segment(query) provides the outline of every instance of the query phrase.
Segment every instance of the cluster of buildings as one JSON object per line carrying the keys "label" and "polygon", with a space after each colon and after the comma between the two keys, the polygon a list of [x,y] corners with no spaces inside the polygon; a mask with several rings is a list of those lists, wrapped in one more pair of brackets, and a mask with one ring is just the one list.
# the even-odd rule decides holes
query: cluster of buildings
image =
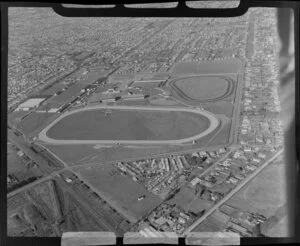
{"label": "cluster of buildings", "polygon": [[124,61],[120,61],[121,69],[117,73],[135,73],[144,70],[152,72],[163,72],[168,71],[173,64],[179,61],[185,60],[189,61],[210,60],[219,60],[230,59],[234,57],[244,57],[245,53],[247,25],[248,19],[248,13],[236,20],[226,19],[219,20],[213,19],[190,19],[184,18],[173,20],[161,31],[157,32],[149,41],[140,46]]}
{"label": "cluster of buildings", "polygon": [[169,232],[175,232],[178,234],[182,233],[187,226],[189,225],[194,221],[195,217],[194,215],[187,213],[179,207],[175,205],[172,205],[165,203],[156,208],[148,217],[148,220],[150,224],[155,230]]}
{"label": "cluster of buildings", "polygon": [[195,168],[196,172],[203,171],[207,168],[217,159],[227,152],[224,148],[222,148],[216,151],[204,151],[175,155],[159,158],[141,160],[129,162],[119,162],[114,165],[122,172],[127,174],[135,181],[142,183],[147,189],[155,194],[166,198],[170,193],[183,184],[189,179]]}
{"label": "cluster of buildings", "polygon": [[18,107],[14,110],[17,111],[28,111],[34,108],[38,108],[40,105],[46,98],[30,98],[28,99],[22,103],[18,105]]}
{"label": "cluster of buildings", "polygon": [[207,151],[193,152],[190,154],[186,154],[184,155],[187,161],[193,166],[197,166],[197,169],[203,170],[207,168],[213,162],[218,159],[222,157],[222,155],[226,153],[229,150],[226,148],[221,148],[215,151]]}
{"label": "cluster of buildings", "polygon": [[[10,11],[10,36],[8,60],[8,101],[9,107],[13,107],[26,98],[34,90],[38,91],[39,88],[75,70],[79,67],[88,66],[100,67],[108,71],[117,66],[111,62],[119,56],[122,49],[119,46],[119,41],[124,46],[123,51],[128,50],[132,46],[152,34],[140,35],[140,25],[144,26],[148,24],[149,20],[142,20],[137,23],[134,19],[125,21],[121,18],[112,18],[108,21],[103,22],[87,20],[87,26],[80,20],[72,19],[67,33],[57,31],[56,27],[62,25],[60,17],[51,9],[45,9],[42,15],[35,18],[29,18],[33,14],[28,10],[24,9],[20,10],[14,10]],[[50,16],[52,21],[52,25],[47,27],[46,33],[44,27],[41,23],[41,19],[45,16]],[[83,56],[78,60],[78,54],[85,50],[89,55]],[[85,25],[79,32],[77,27]],[[22,27],[18,27],[18,23],[22,23]],[[129,34],[133,39],[127,39]],[[32,26],[37,27],[32,30]],[[26,31],[29,27],[30,31]]]}
{"label": "cluster of buildings", "polygon": [[161,195],[165,197],[170,191],[175,189],[178,185],[186,180],[186,173],[184,173],[184,170],[189,168],[190,166],[185,159],[184,156],[176,156],[172,157],[157,159],[149,159],[124,163],[120,162],[115,165],[123,172],[131,176],[134,181],[138,181],[144,185],[147,189],[157,195]]}
{"label": "cluster of buildings", "polygon": [[224,230],[227,231],[234,232],[239,234],[242,236],[251,236],[259,232],[259,226],[264,223],[267,219],[267,218],[260,214],[256,213],[245,212],[227,205],[222,205],[224,206],[221,206],[219,211],[222,215],[222,216],[226,217],[226,224]]}
{"label": "cluster of buildings", "polygon": [[[78,81],[83,80],[86,78],[87,73],[83,72],[84,75],[79,76],[76,78],[67,78],[59,84],[63,85],[63,88],[55,90],[52,95],[47,96],[47,101],[43,102],[42,105],[40,104],[35,107],[37,113],[57,113],[55,112],[62,113],[68,109],[72,106],[82,106],[86,105],[88,100],[92,93],[94,93],[100,84],[107,82],[104,78],[99,79],[95,79],[86,84],[79,85],[81,89],[77,89],[69,99],[64,103],[56,102],[56,98],[60,96],[59,102],[65,94],[63,93],[69,93],[68,91],[69,89],[73,90],[72,86],[78,87]],[[47,89],[44,93],[48,94]],[[60,85],[54,85],[55,87]]]}
{"label": "cluster of buildings", "polygon": [[216,203],[239,184],[243,180],[249,175],[255,171],[264,161],[268,156],[258,148],[254,148],[250,146],[244,146],[231,153],[226,159],[216,164],[209,172],[204,175],[200,175],[193,178],[189,183],[189,187],[196,188],[196,195],[200,198],[212,202]]}
{"label": "cluster of buildings", "polygon": [[149,95],[145,95],[140,91],[142,90],[130,90],[122,91],[122,92],[116,88],[112,88],[100,93],[96,93],[89,98],[88,101],[90,103],[111,103],[119,101],[136,100],[143,100],[150,96]]}
{"label": "cluster of buildings", "polygon": [[283,146],[283,125],[279,115],[281,109],[278,92],[279,87],[278,48],[276,42],[276,23],[273,23],[275,12],[270,10],[269,11],[255,10],[256,14],[261,13],[260,17],[265,21],[254,20],[253,32],[253,43],[254,49],[251,56],[247,57],[245,76],[245,84],[242,93],[241,120],[239,136],[239,142],[244,145],[250,144],[275,151]]}
{"label": "cluster of buildings", "polygon": [[56,57],[54,56],[45,56],[41,58],[33,56],[20,64],[13,65],[8,67],[8,107],[10,108],[14,107],[23,100],[34,91],[39,91],[43,86],[65,74],[69,73],[75,69],[74,61],[73,63],[67,56]]}
{"label": "cluster of buildings", "polygon": [[109,84],[105,87],[99,88],[97,90],[88,100],[89,103],[109,103],[125,101],[131,101],[148,99],[148,98],[159,95],[164,93],[164,91],[159,89],[159,85],[166,83],[166,80],[156,79],[152,79],[150,80],[134,80],[130,82],[125,85],[120,82],[120,83]]}
{"label": "cluster of buildings", "polygon": [[227,20],[222,19],[222,21],[215,20],[211,20],[201,26],[201,31],[196,33],[200,35],[195,35],[195,39],[191,42],[190,47],[182,58],[183,61],[193,61],[222,60],[226,60],[231,59],[237,57],[244,58],[244,52],[246,44],[247,37],[246,30],[248,19],[247,13],[246,15],[239,19],[234,22]]}
{"label": "cluster of buildings", "polygon": [[[100,68],[108,71],[120,67],[116,73],[124,74],[135,73],[142,71],[155,72],[166,72],[176,62],[186,59],[199,60],[197,59],[210,60],[227,59],[241,56],[245,45],[247,13],[237,20],[225,19],[220,20],[214,19],[184,18],[177,19],[173,18],[140,18],[138,22],[136,19],[111,18],[102,23],[98,21],[96,26],[93,21],[86,20],[88,23],[82,31],[75,31],[79,20],[72,20],[68,34],[63,36],[64,44],[55,45],[60,39],[59,33],[53,33],[54,37],[50,36],[51,28],[47,32],[47,37],[33,38],[41,32],[38,27],[26,41],[40,47],[38,56],[31,52],[32,48],[26,47],[26,52],[22,49],[21,41],[18,37],[18,29],[11,23],[11,33],[15,36],[10,43],[12,48],[17,50],[21,57],[16,58],[14,53],[9,53],[9,71],[8,75],[9,87],[9,107],[16,105],[31,93],[34,86],[42,86],[48,84],[62,76],[76,70],[79,67]],[[133,100],[142,99],[142,93],[135,95],[122,95],[127,100]],[[106,96],[101,99],[111,102],[117,99]],[[53,16],[53,21],[56,22],[55,13],[44,13]],[[17,63],[18,59],[24,62]],[[57,41],[55,38],[58,34]],[[86,52],[81,55],[82,51]]]}

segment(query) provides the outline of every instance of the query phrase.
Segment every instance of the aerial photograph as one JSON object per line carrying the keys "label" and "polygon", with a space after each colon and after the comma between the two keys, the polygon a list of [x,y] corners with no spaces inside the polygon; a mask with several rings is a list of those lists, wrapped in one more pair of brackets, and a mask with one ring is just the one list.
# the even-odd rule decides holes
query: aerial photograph
{"label": "aerial photograph", "polygon": [[[10,7],[8,13],[8,62],[7,183],[7,232],[9,237],[60,237],[67,232],[113,232],[118,238],[129,232],[145,238],[159,237],[168,233],[182,238],[200,232],[236,233],[241,237],[283,237],[287,235],[288,218],[284,154],[284,127],[280,117],[281,107],[278,91],[279,80],[277,15],[276,8],[250,8],[243,16],[227,18],[161,17],[62,17],[49,7]],[[219,8],[229,6],[237,1],[218,1],[215,6]]]}

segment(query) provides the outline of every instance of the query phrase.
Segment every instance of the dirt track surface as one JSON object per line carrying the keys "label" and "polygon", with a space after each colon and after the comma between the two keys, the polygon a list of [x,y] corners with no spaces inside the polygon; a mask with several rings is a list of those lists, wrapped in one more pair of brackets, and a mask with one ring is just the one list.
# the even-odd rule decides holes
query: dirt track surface
{"label": "dirt track surface", "polygon": [[[216,129],[219,125],[219,121],[213,114],[201,109],[191,108],[184,108],[180,107],[176,108],[164,107],[152,107],[130,106],[115,106],[97,105],[95,106],[91,106],[71,111],[64,114],[59,117],[50,124],[39,133],[38,137],[41,141],[52,144],[106,144],[169,144],[180,144],[194,141],[203,137],[207,135]],[[67,116],[81,111],[92,110],[94,109],[120,109],[127,110],[160,111],[165,111],[188,112],[198,114],[204,116],[208,119],[210,123],[207,129],[193,136],[185,138],[180,139],[168,140],[60,140],[51,138],[47,135],[47,131],[54,125],[63,118]]]}

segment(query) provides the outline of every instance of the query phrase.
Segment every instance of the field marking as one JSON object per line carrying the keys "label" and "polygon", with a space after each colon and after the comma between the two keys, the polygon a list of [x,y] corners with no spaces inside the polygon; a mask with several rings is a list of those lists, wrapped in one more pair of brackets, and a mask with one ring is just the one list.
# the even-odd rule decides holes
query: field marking
{"label": "field marking", "polygon": [[[219,119],[217,119],[215,115],[203,109],[192,108],[174,107],[155,107],[133,106],[124,106],[116,105],[118,106],[97,105],[93,105],[95,106],[90,106],[71,111],[64,114],[57,118],[53,121],[45,128],[38,134],[38,138],[42,141],[47,143],[56,144],[61,144],[66,145],[71,144],[116,144],[114,145],[123,144],[166,144],[170,145],[178,144],[195,141],[207,135],[216,129],[219,125]],[[47,131],[55,124],[63,118],[67,116],[78,112],[90,110],[94,110],[95,109],[114,109],[129,110],[164,111],[179,111],[188,112],[192,113],[199,114],[206,117],[211,122],[208,128],[202,132],[194,136],[181,139],[167,140],[61,140],[53,139],[47,136]]]}

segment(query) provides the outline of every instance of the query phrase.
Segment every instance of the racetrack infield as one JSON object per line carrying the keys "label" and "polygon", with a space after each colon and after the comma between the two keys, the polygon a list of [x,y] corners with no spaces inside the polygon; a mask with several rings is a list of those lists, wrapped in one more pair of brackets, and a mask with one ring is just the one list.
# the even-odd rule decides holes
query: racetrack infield
{"label": "racetrack infield", "polygon": [[191,76],[187,77],[176,79],[170,82],[169,84],[172,89],[172,93],[175,97],[188,103],[196,104],[216,101],[221,100],[231,95],[234,89],[234,82],[231,78],[224,76]]}
{"label": "racetrack infield", "polygon": [[215,130],[219,123],[218,119],[208,112],[203,110],[180,108],[163,108],[119,106],[100,106],[102,107],[87,108],[69,112],[63,115],[54,121],[39,134],[39,138],[45,142],[54,143],[88,143],[92,144],[97,143],[114,143],[118,142],[123,143],[156,143],[169,144],[193,141],[206,135]]}
{"label": "racetrack infield", "polygon": [[70,139],[95,140],[99,139],[104,140],[164,140],[179,139],[192,136],[206,129],[210,123],[205,117],[185,112],[168,112],[152,111],[148,112],[142,111],[120,110],[115,110],[108,115],[105,114],[105,110],[94,110],[90,111],[82,111],[68,116],[64,118],[48,130],[47,136],[56,139]]}
{"label": "racetrack infield", "polygon": [[185,95],[186,96],[192,99],[205,100],[209,100],[221,97],[225,94],[226,94],[229,83],[228,81],[221,77],[203,76],[197,76],[193,77],[183,78],[175,81],[173,85],[178,89],[182,91]]}

